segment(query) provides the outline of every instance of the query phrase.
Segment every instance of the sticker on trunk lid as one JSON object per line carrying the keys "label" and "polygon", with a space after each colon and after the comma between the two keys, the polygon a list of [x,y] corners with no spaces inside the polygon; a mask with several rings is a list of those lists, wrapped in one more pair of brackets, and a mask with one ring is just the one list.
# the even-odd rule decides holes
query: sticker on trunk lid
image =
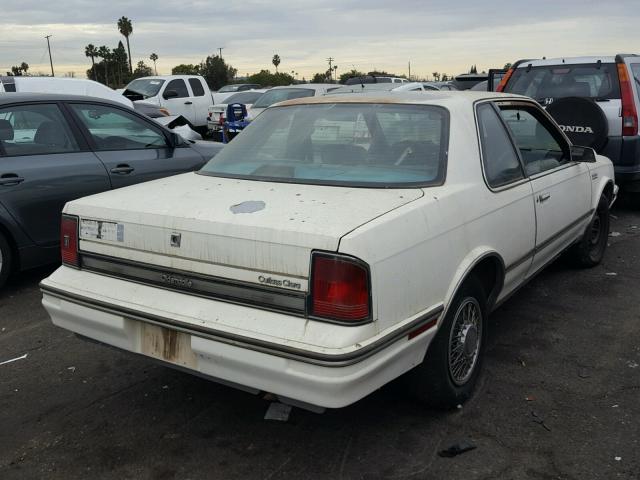
{"label": "sticker on trunk lid", "polygon": [[113,222],[102,221],[85,219],[81,219],[80,228],[80,237],[83,239],[91,239],[104,240],[114,242],[124,242],[124,224]]}

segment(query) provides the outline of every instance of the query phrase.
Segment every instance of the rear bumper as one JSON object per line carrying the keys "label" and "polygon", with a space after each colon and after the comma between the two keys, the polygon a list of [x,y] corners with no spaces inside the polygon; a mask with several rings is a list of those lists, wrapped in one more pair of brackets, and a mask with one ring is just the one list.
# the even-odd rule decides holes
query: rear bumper
{"label": "rear bumper", "polygon": [[[83,336],[114,347],[153,358],[224,383],[238,385],[250,390],[266,391],[305,404],[328,408],[340,408],[357,401],[420,363],[428,346],[436,331],[436,322],[443,309],[439,308],[409,323],[391,335],[387,334],[352,351],[338,352],[333,349],[306,350],[260,340],[256,338],[200,328],[195,323],[188,325],[171,317],[158,315],[141,309],[135,310],[77,293],[67,286],[57,285],[48,279],[41,284],[43,292],[43,304],[54,324]],[[426,322],[434,326],[411,341],[407,339],[407,333]],[[212,310],[218,309],[221,316],[230,308],[246,308],[207,300]],[[136,289],[153,288],[135,285]],[[338,329],[353,328],[331,325]],[[108,279],[114,283],[121,280]]]}
{"label": "rear bumper", "polygon": [[633,192],[640,192],[640,136],[631,136],[629,137],[610,137],[608,143],[601,153],[610,158],[614,166],[616,184],[620,185],[623,190]]}

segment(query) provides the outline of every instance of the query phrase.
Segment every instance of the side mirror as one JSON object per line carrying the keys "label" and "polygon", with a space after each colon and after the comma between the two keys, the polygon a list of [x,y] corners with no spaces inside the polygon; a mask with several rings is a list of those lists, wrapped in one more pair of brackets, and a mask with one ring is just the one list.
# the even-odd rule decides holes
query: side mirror
{"label": "side mirror", "polygon": [[593,149],[589,147],[577,146],[573,145],[575,146],[571,146],[571,161],[592,163],[596,162],[596,153]]}
{"label": "side mirror", "polygon": [[174,90],[166,90],[163,95],[164,99],[177,98],[178,96],[178,92]]}

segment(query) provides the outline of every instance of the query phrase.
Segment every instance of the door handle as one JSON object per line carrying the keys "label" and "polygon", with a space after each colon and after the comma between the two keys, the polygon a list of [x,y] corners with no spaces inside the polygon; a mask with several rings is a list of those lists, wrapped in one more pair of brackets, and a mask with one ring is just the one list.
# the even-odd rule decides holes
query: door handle
{"label": "door handle", "polygon": [[550,193],[543,193],[538,196],[538,202],[541,203],[545,202],[546,201],[551,197]]}
{"label": "door handle", "polygon": [[190,105],[194,102],[191,101],[187,101],[183,103],[186,105]]}
{"label": "door handle", "polygon": [[17,185],[21,183],[26,179],[15,174],[13,173],[8,173],[10,174],[6,174],[0,175],[0,186],[13,186]]}
{"label": "door handle", "polygon": [[115,174],[124,175],[129,174],[134,171],[134,168],[126,164],[121,164],[116,167],[110,170],[110,172]]}

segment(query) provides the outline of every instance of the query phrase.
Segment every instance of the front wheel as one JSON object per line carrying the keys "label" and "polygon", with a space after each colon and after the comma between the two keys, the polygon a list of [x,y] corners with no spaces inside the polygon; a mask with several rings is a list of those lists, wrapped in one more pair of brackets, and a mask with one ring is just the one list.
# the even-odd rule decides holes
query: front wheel
{"label": "front wheel", "polygon": [[473,276],[467,279],[455,296],[438,332],[429,347],[423,363],[410,372],[411,388],[420,400],[433,407],[446,409],[453,408],[470,398],[480,373],[484,347],[487,336],[487,326],[486,295],[479,280]]}
{"label": "front wheel", "polygon": [[579,267],[589,268],[598,265],[603,259],[607,245],[610,225],[609,204],[607,196],[603,195],[600,199],[593,217],[581,240],[571,248],[570,253],[574,263]]}

